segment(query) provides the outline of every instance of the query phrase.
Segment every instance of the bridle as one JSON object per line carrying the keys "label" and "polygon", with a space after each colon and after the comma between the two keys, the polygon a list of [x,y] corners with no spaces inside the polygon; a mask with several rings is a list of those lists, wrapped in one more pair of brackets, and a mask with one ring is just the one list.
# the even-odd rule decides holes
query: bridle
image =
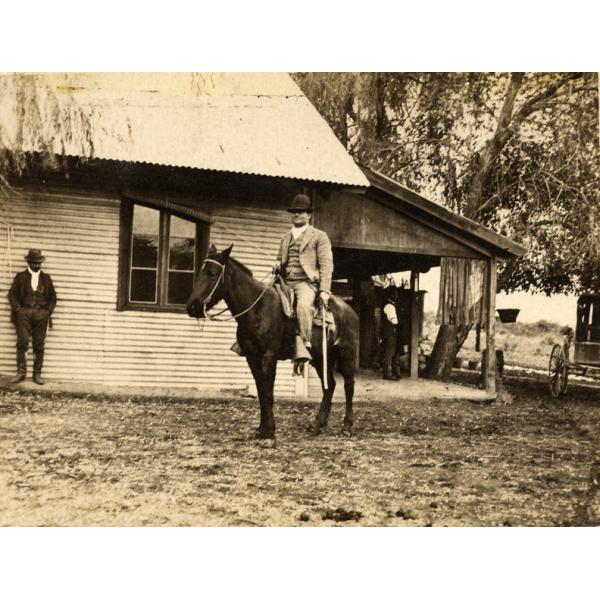
{"label": "bridle", "polygon": [[221,322],[225,321],[229,321],[243,315],[251,310],[260,300],[267,290],[269,286],[265,286],[265,287],[253,303],[249,307],[238,313],[225,318],[217,318],[217,316],[222,314],[228,310],[227,308],[221,310],[213,315],[209,315],[207,306],[215,292],[221,282],[224,282],[225,272],[225,264],[219,262],[213,259],[207,258],[202,262],[202,269],[205,264],[209,262],[217,265],[220,267],[221,271],[214,286],[206,298],[203,302],[203,311],[206,318],[211,321],[217,321]]}

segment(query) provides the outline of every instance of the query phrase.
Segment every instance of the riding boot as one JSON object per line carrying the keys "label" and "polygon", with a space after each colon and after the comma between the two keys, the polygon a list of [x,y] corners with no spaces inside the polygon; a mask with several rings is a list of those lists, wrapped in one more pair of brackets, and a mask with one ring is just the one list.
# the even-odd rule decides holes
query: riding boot
{"label": "riding boot", "polygon": [[21,350],[17,349],[17,373],[13,378],[9,380],[9,383],[14,384],[19,383],[26,379],[27,366],[26,351]]}
{"label": "riding boot", "polygon": [[311,345],[310,342],[305,342],[300,335],[296,335],[295,341],[295,345],[294,360],[300,360],[304,361],[309,360],[313,357],[310,352]]}

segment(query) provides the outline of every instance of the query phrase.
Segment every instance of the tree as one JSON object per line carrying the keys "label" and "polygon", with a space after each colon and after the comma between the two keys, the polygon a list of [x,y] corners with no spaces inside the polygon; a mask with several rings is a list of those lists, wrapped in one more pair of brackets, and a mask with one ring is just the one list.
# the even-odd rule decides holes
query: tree
{"label": "tree", "polygon": [[[330,123],[356,159],[441,202],[450,208],[520,242],[528,248],[527,255],[504,266],[499,273],[498,289],[506,291],[528,290],[546,293],[600,291],[600,251],[598,242],[600,230],[600,151],[598,141],[598,75],[590,73],[441,73],[378,73],[336,74],[296,74],[296,81]],[[438,360],[433,369],[439,376],[447,374],[470,328],[440,327]],[[343,77],[343,85],[337,86],[338,77]]]}
{"label": "tree", "polygon": [[89,113],[76,102],[67,74],[63,75],[55,74],[56,83],[64,83],[60,86],[51,84],[51,78],[47,75],[13,73],[0,75],[0,168],[1,181],[7,186],[7,177],[22,174],[29,166],[36,164],[49,168],[58,168],[61,164],[59,152],[66,142],[75,141],[81,146],[81,155],[85,157],[93,157],[92,133]]}

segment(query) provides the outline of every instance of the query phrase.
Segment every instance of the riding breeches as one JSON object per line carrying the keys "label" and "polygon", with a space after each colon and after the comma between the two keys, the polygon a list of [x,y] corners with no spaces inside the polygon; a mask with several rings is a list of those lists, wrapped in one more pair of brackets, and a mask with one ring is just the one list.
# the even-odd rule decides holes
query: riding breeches
{"label": "riding breeches", "polygon": [[301,337],[306,346],[310,347],[311,343],[312,327],[314,306],[317,290],[316,286],[306,281],[300,281],[296,282],[287,282],[289,286],[293,289],[296,299],[296,310],[299,328]]}

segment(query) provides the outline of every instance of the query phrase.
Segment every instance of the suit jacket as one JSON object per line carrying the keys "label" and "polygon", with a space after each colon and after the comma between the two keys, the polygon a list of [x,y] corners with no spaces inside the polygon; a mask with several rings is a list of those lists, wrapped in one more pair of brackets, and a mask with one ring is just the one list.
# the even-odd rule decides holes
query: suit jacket
{"label": "suit jacket", "polygon": [[[14,323],[16,313],[20,308],[33,306],[35,300],[33,291],[31,287],[31,275],[27,269],[15,276],[8,294],[12,312],[11,319]],[[38,303],[41,308],[45,308],[51,316],[55,308],[57,300],[56,294],[52,280],[50,276],[42,271],[39,277],[37,291],[39,295],[38,299]]]}
{"label": "suit jacket", "polygon": [[[310,281],[319,285],[319,291],[331,292],[331,283],[333,271],[333,257],[331,243],[326,233],[309,225],[300,241],[299,260]],[[283,237],[280,244],[277,260],[281,262],[284,274],[288,259],[289,247],[293,239],[292,232],[288,231]]]}

